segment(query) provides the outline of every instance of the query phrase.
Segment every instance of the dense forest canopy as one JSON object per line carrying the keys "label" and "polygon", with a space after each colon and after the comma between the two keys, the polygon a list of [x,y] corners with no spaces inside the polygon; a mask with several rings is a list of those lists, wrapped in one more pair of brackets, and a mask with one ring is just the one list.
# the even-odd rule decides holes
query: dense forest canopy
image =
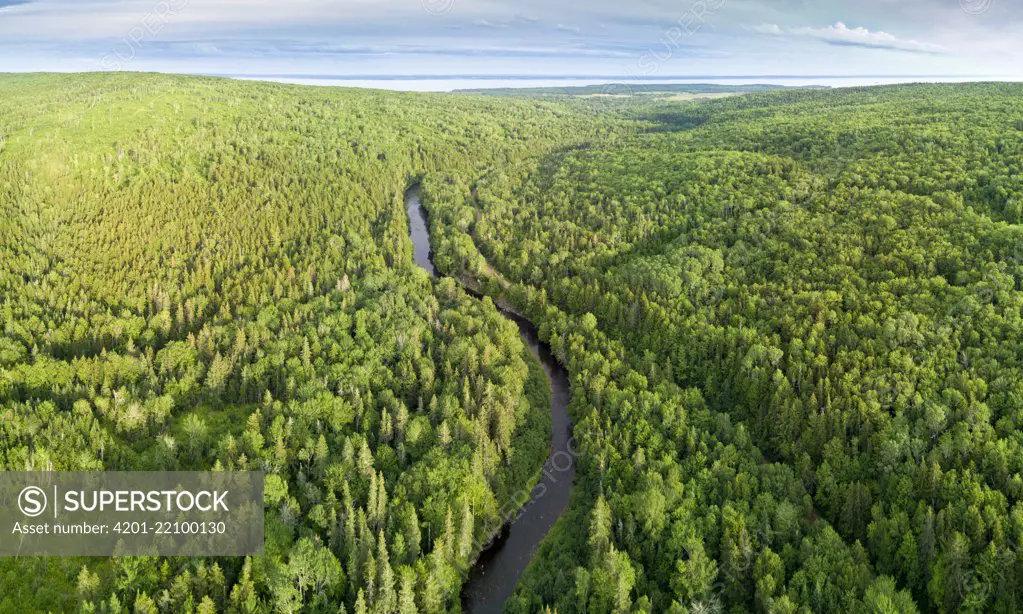
{"label": "dense forest canopy", "polygon": [[[1023,361],[1023,138],[1023,86],[983,84],[762,92],[704,102],[630,100],[596,107],[585,100],[405,94],[138,74],[0,76],[0,470],[255,469],[266,471],[266,556],[249,558],[8,559],[0,562],[0,611],[171,612],[458,612],[460,587],[511,493],[536,480],[550,437],[547,381],[495,301],[529,316],[569,371],[579,470],[571,507],[544,544],[506,609],[510,612],[1014,612],[1023,609]],[[437,266],[455,279],[433,280],[413,265],[402,193],[412,182],[422,182]],[[458,280],[490,296],[479,301],[461,288]]]}
{"label": "dense forest canopy", "polygon": [[550,430],[546,382],[512,326],[489,303],[471,298],[450,281],[435,283],[413,266],[402,195],[410,180],[438,169],[471,177],[486,165],[509,165],[585,129],[579,120],[545,103],[507,103],[146,75],[8,76],[0,79],[0,157],[0,298],[4,334],[0,342],[0,470],[255,469],[266,471],[266,556],[249,560],[142,559],[64,560],[25,559],[0,561],[0,612],[28,602],[33,610],[117,612],[258,611],[442,611],[455,606],[467,566],[501,521],[500,507],[535,476],[546,455]]}
{"label": "dense forest canopy", "polygon": [[566,611],[729,609],[734,611],[1013,612],[1023,608],[1023,449],[1021,400],[1023,236],[1020,226],[1023,87],[991,84],[887,87],[838,91],[759,94],[698,105],[659,105],[631,110],[649,129],[489,172],[467,193],[439,189],[434,207],[445,215],[442,262],[521,307],[543,326],[574,374],[576,433],[586,444],[576,523],[565,523],[519,591],[513,611],[531,611],[546,602]]}

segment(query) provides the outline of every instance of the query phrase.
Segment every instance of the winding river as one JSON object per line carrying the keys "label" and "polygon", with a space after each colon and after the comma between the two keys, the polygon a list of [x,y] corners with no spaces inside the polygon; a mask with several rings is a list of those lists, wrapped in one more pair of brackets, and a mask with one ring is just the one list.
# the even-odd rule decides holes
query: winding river
{"label": "winding river", "polygon": [[[517,325],[524,342],[543,366],[551,386],[552,441],[550,453],[539,482],[532,492],[530,500],[517,512],[511,512],[511,504],[506,507],[511,517],[474,565],[462,593],[463,610],[470,614],[499,614],[505,602],[513,593],[518,581],[535,554],[541,542],[567,507],[576,470],[570,442],[571,423],[568,416],[569,384],[566,371],[552,356],[549,346],[541,341],[533,324],[518,315],[502,309],[502,314]],[[419,186],[414,186],[405,193],[415,262],[434,277],[441,275],[432,262],[426,212],[420,201]]]}

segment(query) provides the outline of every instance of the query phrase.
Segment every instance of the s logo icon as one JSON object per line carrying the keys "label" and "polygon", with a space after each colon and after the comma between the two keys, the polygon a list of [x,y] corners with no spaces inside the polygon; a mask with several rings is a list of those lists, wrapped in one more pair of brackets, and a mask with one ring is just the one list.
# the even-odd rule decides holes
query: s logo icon
{"label": "s logo icon", "polygon": [[34,518],[40,515],[45,511],[47,504],[47,498],[45,493],[41,488],[34,486],[30,486],[23,489],[19,495],[18,500],[18,507],[25,516]]}

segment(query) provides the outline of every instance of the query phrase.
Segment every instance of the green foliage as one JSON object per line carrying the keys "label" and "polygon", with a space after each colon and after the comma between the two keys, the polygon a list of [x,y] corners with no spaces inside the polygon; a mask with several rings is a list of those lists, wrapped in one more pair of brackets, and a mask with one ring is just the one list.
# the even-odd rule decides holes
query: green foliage
{"label": "green foliage", "polygon": [[1023,333],[1023,148],[1019,85],[983,84],[769,92],[699,103],[621,104],[613,113],[594,114],[578,101],[400,94],[134,74],[0,77],[0,427],[1,469],[265,469],[267,556],[250,559],[9,560],[0,563],[0,609],[103,612],[434,612],[457,610],[460,585],[510,494],[530,483],[547,451],[549,390],[514,329],[487,301],[472,299],[452,280],[433,282],[413,265],[401,195],[410,181],[422,181],[437,266],[530,317],[570,373],[579,474],[569,510],[543,545],[506,610],[510,612],[1016,612],[1023,580],[1023,376],[1019,340]]}
{"label": "green foliage", "polygon": [[402,194],[411,179],[438,170],[471,178],[488,166],[511,164],[583,134],[584,121],[555,104],[311,88],[141,74],[73,76],[27,75],[0,77],[0,329],[0,470],[257,469],[266,471],[266,556],[254,559],[6,560],[0,564],[0,609],[168,612],[372,611],[444,611],[454,606],[471,561],[503,519],[499,511],[512,494],[531,485],[546,455],[550,429],[546,382],[512,325],[491,304],[471,298],[450,281],[435,283],[413,265]]}
{"label": "green foliage", "polygon": [[[428,184],[439,244],[437,261],[511,302],[536,321],[573,376],[574,416],[583,459],[573,510],[533,566],[508,609],[527,613],[549,603],[564,612],[618,611],[622,605],[607,595],[583,600],[615,584],[609,553],[625,553],[635,573],[631,607],[649,603],[653,611],[722,609],[791,612],[1019,611],[1023,581],[1023,445],[1020,398],[1023,285],[1019,207],[1023,123],[1018,85],[976,84],[763,93],[695,105],[655,104],[630,110],[648,128],[630,136],[620,132],[513,167],[497,168],[469,186]],[[588,508],[597,525],[579,522]]]}

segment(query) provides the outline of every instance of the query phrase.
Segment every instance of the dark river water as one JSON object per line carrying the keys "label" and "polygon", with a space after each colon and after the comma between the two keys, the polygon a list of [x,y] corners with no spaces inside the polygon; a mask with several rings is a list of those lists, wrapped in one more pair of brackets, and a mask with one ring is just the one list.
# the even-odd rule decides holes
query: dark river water
{"label": "dark river water", "polygon": [[[571,425],[568,417],[569,385],[566,371],[551,354],[549,346],[540,340],[536,329],[530,321],[502,309],[502,314],[517,325],[524,342],[541,363],[550,382],[552,393],[551,402],[552,432],[551,451],[538,484],[531,493],[524,493],[515,500],[528,502],[517,511],[513,502],[500,502],[502,509],[507,510],[507,523],[489,548],[483,552],[472,569],[462,594],[463,609],[470,614],[500,613],[505,602],[513,593],[517,582],[536,553],[539,545],[567,507],[576,470],[570,437]],[[415,262],[433,276],[439,275],[431,259],[426,212],[420,201],[418,187],[413,187],[405,194]]]}

